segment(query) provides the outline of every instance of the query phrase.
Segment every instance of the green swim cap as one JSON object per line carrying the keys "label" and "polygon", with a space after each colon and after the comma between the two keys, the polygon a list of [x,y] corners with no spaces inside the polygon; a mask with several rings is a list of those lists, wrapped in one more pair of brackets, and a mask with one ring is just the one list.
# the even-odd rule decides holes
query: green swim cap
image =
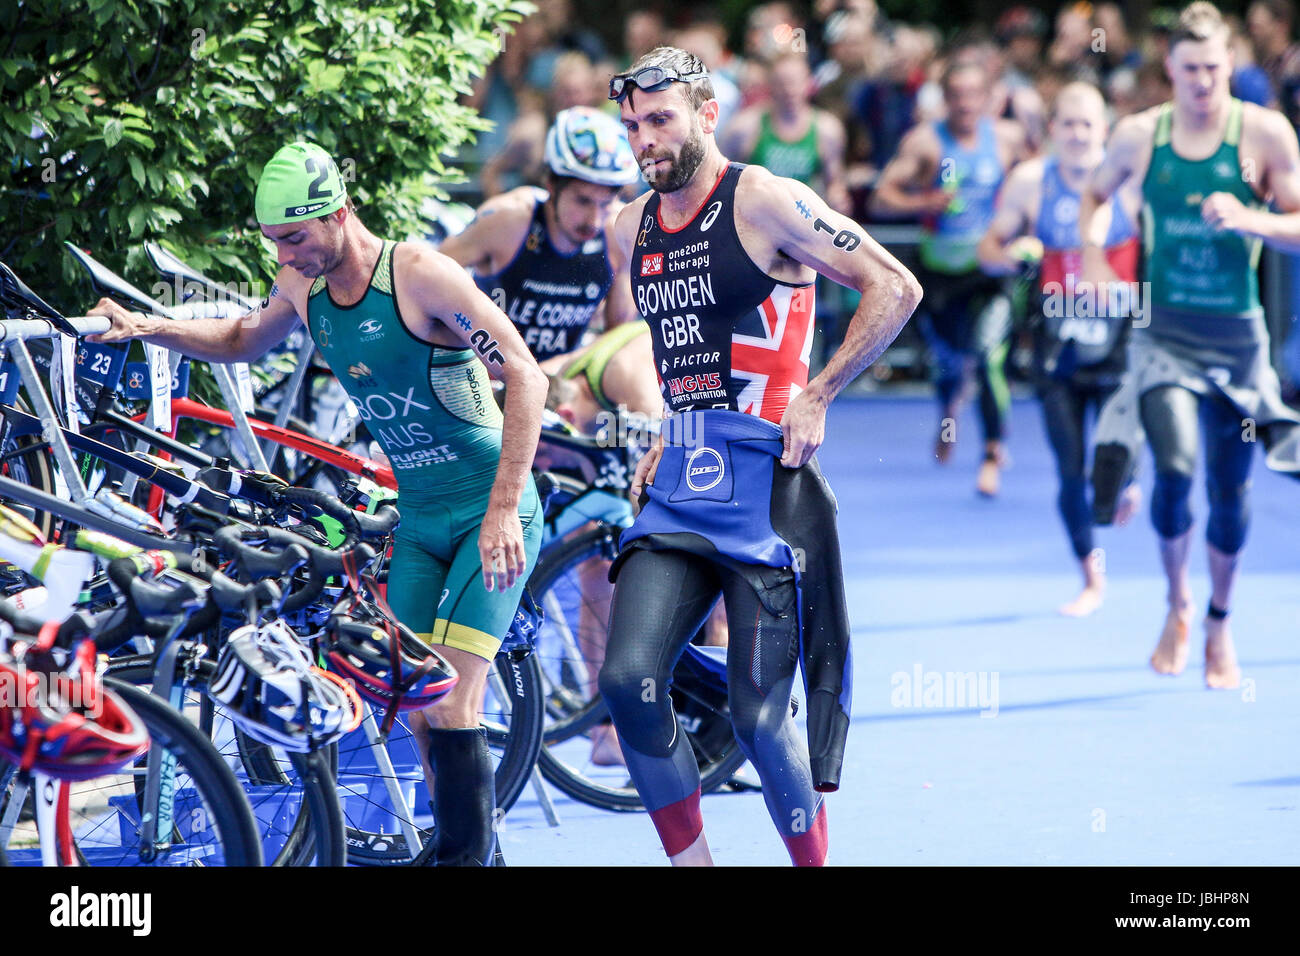
{"label": "green swim cap", "polygon": [[342,178],[332,158],[319,146],[302,140],[282,147],[265,166],[256,189],[255,204],[257,218],[261,224],[276,225],[323,216],[340,208],[346,203],[347,195]]}

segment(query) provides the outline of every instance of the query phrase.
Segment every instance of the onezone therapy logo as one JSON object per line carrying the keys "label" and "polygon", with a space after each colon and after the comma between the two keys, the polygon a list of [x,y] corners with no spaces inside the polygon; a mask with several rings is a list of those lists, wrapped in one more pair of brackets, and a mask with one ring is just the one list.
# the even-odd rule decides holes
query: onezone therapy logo
{"label": "onezone therapy logo", "polygon": [[599,297],[600,293],[600,286],[594,282],[590,282],[585,288],[585,294],[588,299],[595,299]]}
{"label": "onezone therapy logo", "polygon": [[703,447],[696,450],[689,458],[686,467],[686,484],[692,491],[703,492],[716,486],[722,481],[724,474],[724,463],[721,455],[713,448]]}
{"label": "onezone therapy logo", "polygon": [[641,266],[641,277],[658,275],[662,274],[664,262],[664,253],[656,253],[658,254],[643,255]]}
{"label": "onezone therapy logo", "polygon": [[51,927],[130,927],[134,936],[148,936],[151,931],[151,894],[146,892],[126,893],[82,893],[77,885],[73,885],[68,893],[55,893],[50,897],[51,911],[49,919]]}

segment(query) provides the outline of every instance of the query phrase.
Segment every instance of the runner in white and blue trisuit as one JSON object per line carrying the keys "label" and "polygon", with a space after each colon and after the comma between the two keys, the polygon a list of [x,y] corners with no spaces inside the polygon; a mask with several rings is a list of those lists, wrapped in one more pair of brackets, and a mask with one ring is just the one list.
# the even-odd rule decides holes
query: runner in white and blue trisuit
{"label": "runner in white and blue trisuit", "polygon": [[[820,865],[827,859],[828,831],[822,792],[836,790],[849,720],[850,668],[847,618],[833,498],[813,456],[823,440],[828,402],[891,343],[921,297],[916,279],[853,221],[832,211],[810,188],[757,167],[729,163],[714,141],[719,112],[706,68],[695,56],[664,46],[648,53],[610,83],[634,152],[653,191],[626,206],[616,224],[616,239],[629,260],[636,305],[651,327],[655,367],[672,417],[634,477],[634,494],[645,488],[644,505],[618,559],[607,656],[598,682],[621,738],[628,769],[673,864],[711,863],[700,810],[698,771],[692,749],[677,727],[668,691],[674,664],[722,592],[730,625],[728,665],[729,704],[737,740],[759,773],[771,817],[795,864]],[[816,380],[807,381],[814,315],[813,281],[819,273],[864,294],[842,345]],[[807,691],[809,740],[806,745],[791,720],[789,703],[795,668],[802,661]]]}
{"label": "runner in white and blue trisuit", "polygon": [[[1093,542],[1093,508],[1088,496],[1087,414],[1090,407],[1095,414],[1121,381],[1138,259],[1137,194],[1132,190],[1110,201],[1095,226],[1120,283],[1097,291],[1081,283],[1082,242],[1079,232],[1079,192],[1103,157],[1107,130],[1104,101],[1098,89],[1084,82],[1065,85],[1052,105],[1049,127],[1050,155],[1020,163],[1011,173],[998,199],[992,223],[978,249],[982,269],[990,275],[1011,275],[1037,262],[1040,281],[1032,313],[1034,376],[1046,432],[1059,471],[1058,508],[1085,583],[1079,596],[1058,608],[1066,616],[1088,616],[1102,604],[1106,584],[1104,554]],[[1138,485],[1132,483],[1124,497],[1123,524],[1137,506]]]}
{"label": "runner in white and blue trisuit", "polygon": [[443,241],[439,250],[473,271],[476,284],[510,317],[538,362],[579,349],[585,331],[602,309],[605,329],[636,319],[623,262],[611,238],[614,220],[622,206],[618,199],[619,190],[638,179],[637,168],[621,126],[612,118],[588,107],[574,107],[558,114],[547,135],[545,157],[550,173],[547,190],[525,185],[487,200],[478,210],[475,220],[462,232]]}

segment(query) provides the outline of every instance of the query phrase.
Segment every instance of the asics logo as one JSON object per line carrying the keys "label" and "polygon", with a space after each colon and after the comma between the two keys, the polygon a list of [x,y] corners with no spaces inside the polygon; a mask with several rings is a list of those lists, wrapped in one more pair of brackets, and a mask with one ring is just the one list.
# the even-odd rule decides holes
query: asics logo
{"label": "asics logo", "polygon": [[720,213],[723,205],[722,201],[718,200],[711,204],[705,217],[701,224],[700,231],[702,233],[708,231]]}

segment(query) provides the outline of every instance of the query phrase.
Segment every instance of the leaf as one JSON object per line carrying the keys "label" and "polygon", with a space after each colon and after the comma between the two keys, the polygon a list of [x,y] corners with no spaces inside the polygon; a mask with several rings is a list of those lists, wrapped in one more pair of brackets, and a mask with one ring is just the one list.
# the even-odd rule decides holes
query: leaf
{"label": "leaf", "polygon": [[151,151],[156,148],[156,143],[152,138],[138,130],[132,129],[127,129],[123,131],[122,137]]}
{"label": "leaf", "polygon": [[129,154],[128,159],[132,176],[143,190],[146,188],[145,172],[140,158],[135,154]]}
{"label": "leaf", "polygon": [[103,133],[103,139],[106,146],[110,149],[116,147],[123,137],[124,130],[122,120],[115,118],[111,118],[104,124]]}
{"label": "leaf", "polygon": [[140,204],[132,207],[128,215],[128,222],[131,238],[138,238],[143,235],[145,227],[148,221],[149,214],[149,210],[148,206]]}

